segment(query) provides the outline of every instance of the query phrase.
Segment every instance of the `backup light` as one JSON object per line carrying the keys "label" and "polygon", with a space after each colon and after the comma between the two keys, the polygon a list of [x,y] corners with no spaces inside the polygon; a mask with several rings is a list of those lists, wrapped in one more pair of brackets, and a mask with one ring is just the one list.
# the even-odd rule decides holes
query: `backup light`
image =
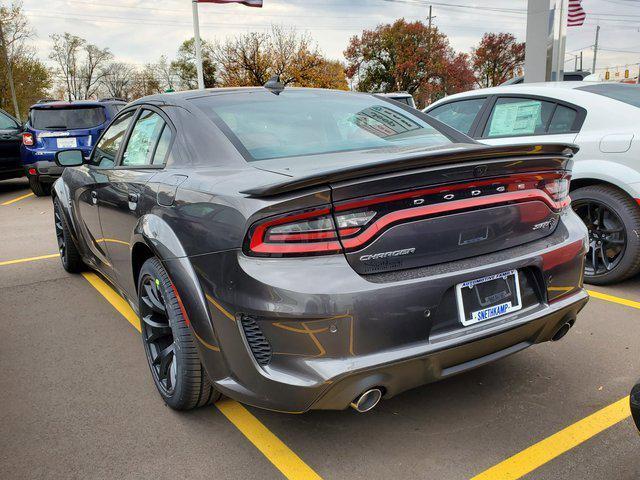
{"label": "backup light", "polygon": [[34,137],[32,133],[23,133],[22,136],[22,141],[25,146],[33,146],[34,144]]}

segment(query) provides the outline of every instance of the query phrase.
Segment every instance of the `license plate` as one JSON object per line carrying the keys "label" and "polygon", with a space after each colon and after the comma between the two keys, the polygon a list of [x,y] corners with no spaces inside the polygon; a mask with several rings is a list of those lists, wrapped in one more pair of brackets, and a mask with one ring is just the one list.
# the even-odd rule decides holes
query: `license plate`
{"label": "license plate", "polygon": [[461,283],[456,286],[456,296],[460,321],[465,326],[489,320],[520,310],[522,306],[518,270],[509,271]]}
{"label": "license plate", "polygon": [[70,138],[56,138],[57,148],[75,148],[77,147],[77,143],[76,138],[72,137]]}

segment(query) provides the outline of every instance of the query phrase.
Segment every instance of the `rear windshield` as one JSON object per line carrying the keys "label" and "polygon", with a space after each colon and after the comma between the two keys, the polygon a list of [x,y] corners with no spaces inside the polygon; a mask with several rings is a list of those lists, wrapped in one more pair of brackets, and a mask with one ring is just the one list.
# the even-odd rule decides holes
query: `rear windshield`
{"label": "rear windshield", "polygon": [[37,129],[56,130],[86,129],[96,127],[103,124],[106,120],[104,107],[74,107],[72,108],[55,108],[41,109],[35,108],[30,111],[30,123],[32,127]]}
{"label": "rear windshield", "polygon": [[621,84],[597,84],[576,88],[579,90],[587,91],[596,94],[604,96],[640,108],[640,87],[635,85]]}
{"label": "rear windshield", "polygon": [[289,90],[277,95],[267,92],[243,93],[202,97],[194,99],[195,104],[219,126],[249,161],[360,150],[379,149],[392,147],[413,148],[428,147],[452,143],[449,138],[437,130],[420,117],[414,115],[391,103],[369,95]]}

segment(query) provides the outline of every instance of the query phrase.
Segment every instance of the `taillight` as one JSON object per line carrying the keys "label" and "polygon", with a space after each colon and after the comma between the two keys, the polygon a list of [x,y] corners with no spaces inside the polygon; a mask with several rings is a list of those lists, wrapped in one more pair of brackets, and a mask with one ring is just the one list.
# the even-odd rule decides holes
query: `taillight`
{"label": "taillight", "polygon": [[569,195],[570,183],[570,178],[567,177],[545,180],[544,180],[541,187],[550,197],[562,207],[565,208],[569,205],[570,201]]}
{"label": "taillight", "polygon": [[301,255],[335,253],[341,251],[341,247],[333,218],[329,208],[325,208],[299,213],[293,213],[259,223],[251,229],[249,237],[249,249],[251,253],[271,256],[290,255]]}
{"label": "taillight", "polygon": [[26,146],[33,146],[34,144],[34,138],[33,134],[29,133],[23,133],[22,136],[22,143]]}
{"label": "taillight", "polygon": [[251,227],[245,249],[249,254],[261,256],[293,256],[327,254],[358,250],[375,239],[384,231],[399,223],[466,210],[493,206],[502,203],[514,203],[537,200],[545,203],[548,207],[557,212],[569,207],[569,177],[563,172],[526,174],[500,178],[486,179],[460,184],[443,185],[429,188],[379,195],[336,203],[333,209],[325,208],[302,212],[295,212],[259,222]]}

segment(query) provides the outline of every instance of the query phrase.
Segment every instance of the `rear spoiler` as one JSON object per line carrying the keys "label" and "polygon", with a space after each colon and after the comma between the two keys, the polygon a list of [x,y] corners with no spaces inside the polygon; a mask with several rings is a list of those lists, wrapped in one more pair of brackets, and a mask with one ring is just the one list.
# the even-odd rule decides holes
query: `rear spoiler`
{"label": "rear spoiler", "polygon": [[[420,168],[506,158],[511,158],[515,161],[530,160],[544,158],[558,158],[561,162],[560,168],[565,168],[566,164],[579,149],[577,145],[563,144],[557,144],[490,146],[479,144],[454,144],[446,148],[438,149],[426,153],[421,151],[419,155],[408,155],[383,161],[354,165],[332,170],[315,172],[311,174],[288,178],[282,181],[246,190],[241,193],[254,197],[268,197],[312,187],[358,178]],[[525,171],[527,166],[523,166],[520,170]]]}

